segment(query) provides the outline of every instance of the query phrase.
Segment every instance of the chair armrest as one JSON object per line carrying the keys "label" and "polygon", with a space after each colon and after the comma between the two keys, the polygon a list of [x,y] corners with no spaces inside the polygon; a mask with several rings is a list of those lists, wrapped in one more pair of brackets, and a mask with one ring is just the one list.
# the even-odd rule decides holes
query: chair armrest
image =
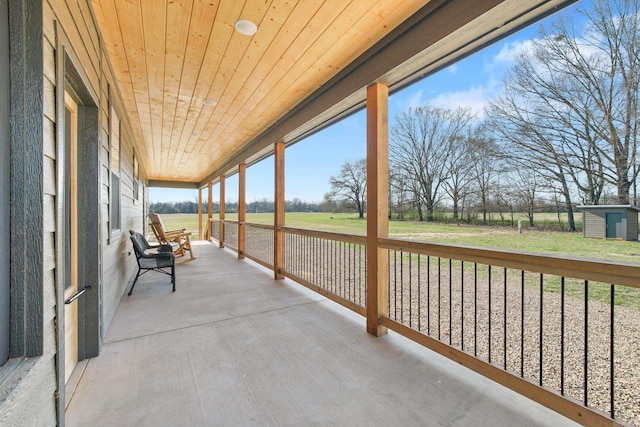
{"label": "chair armrest", "polygon": [[145,251],[145,255],[154,255],[168,253],[172,253],[174,248],[170,245],[166,244],[158,244],[160,245],[156,245],[150,246],[149,250]]}
{"label": "chair armrest", "polygon": [[169,238],[181,237],[185,236],[189,236],[193,233],[190,232],[175,230],[169,232],[165,232],[166,237]]}
{"label": "chair armrest", "polygon": [[[140,258],[153,259],[175,259],[174,255],[171,250],[171,252],[151,253],[145,253],[141,254]],[[163,247],[165,246],[172,247],[170,245],[163,245]]]}

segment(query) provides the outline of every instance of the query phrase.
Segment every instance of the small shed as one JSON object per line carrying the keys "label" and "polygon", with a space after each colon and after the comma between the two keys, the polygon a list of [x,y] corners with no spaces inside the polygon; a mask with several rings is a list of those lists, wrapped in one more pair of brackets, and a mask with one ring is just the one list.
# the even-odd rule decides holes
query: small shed
{"label": "small shed", "polygon": [[630,240],[638,240],[638,212],[640,208],[628,205],[593,205],[591,206],[578,206],[577,209],[581,209],[583,214],[583,236],[591,238],[600,238]]}

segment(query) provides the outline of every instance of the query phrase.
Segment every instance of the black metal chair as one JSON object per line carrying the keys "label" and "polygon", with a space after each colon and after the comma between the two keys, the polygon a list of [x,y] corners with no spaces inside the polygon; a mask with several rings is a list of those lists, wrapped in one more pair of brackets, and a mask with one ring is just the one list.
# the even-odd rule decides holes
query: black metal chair
{"label": "black metal chair", "polygon": [[[173,251],[171,245],[150,245],[144,237],[140,233],[130,230],[130,236],[136,256],[138,265],[138,271],[130,290],[128,294],[130,296],[139,277],[143,274],[149,271],[157,271],[171,276],[171,282],[173,286],[173,292],[175,292],[175,255],[171,252]],[[164,268],[170,268],[170,272],[164,270]]]}

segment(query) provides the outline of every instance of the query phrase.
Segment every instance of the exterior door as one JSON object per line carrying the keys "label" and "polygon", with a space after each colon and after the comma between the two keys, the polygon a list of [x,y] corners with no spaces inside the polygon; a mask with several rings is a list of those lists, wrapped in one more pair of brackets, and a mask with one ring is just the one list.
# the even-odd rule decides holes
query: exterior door
{"label": "exterior door", "polygon": [[[68,232],[66,238],[66,280],[65,284],[64,299],[67,300],[78,292],[78,220],[77,159],[78,121],[78,106],[69,93],[65,91],[65,126],[66,168],[65,179],[68,180],[66,187],[65,214]],[[65,382],[68,380],[78,361],[78,299],[69,304],[65,304],[65,326],[64,330],[65,338]]]}
{"label": "exterior door", "polygon": [[624,238],[623,219],[622,213],[606,213],[606,238]]}

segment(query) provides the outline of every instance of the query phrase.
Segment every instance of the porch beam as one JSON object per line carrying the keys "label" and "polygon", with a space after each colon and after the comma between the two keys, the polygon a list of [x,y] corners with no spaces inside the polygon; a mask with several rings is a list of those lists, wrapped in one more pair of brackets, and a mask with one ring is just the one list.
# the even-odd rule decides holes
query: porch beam
{"label": "porch beam", "polygon": [[367,330],[371,335],[379,336],[387,334],[387,328],[380,324],[381,317],[388,315],[388,262],[387,249],[381,248],[378,244],[378,239],[388,237],[388,88],[385,84],[375,83],[367,88],[367,267]]}
{"label": "porch beam", "polygon": [[241,259],[245,258],[245,231],[246,209],[246,163],[240,163],[238,170],[239,181],[238,198],[238,258]]}
{"label": "porch beam", "polygon": [[226,176],[221,174],[219,183],[220,187],[219,214],[219,220],[220,218],[219,227],[219,247],[222,248],[224,247],[224,230],[225,208],[225,182]]}
{"label": "porch beam", "polygon": [[166,180],[148,180],[148,187],[153,188],[165,188],[188,189],[197,189],[201,187],[200,183],[196,182],[171,181]]}
{"label": "porch beam", "polygon": [[285,226],[285,185],[284,181],[285,175],[284,166],[285,168],[284,157],[285,144],[283,140],[276,142],[274,149],[275,168],[274,187],[275,187],[274,202],[274,279],[283,279],[284,275],[280,272],[283,266],[284,256],[284,234],[281,228]]}

